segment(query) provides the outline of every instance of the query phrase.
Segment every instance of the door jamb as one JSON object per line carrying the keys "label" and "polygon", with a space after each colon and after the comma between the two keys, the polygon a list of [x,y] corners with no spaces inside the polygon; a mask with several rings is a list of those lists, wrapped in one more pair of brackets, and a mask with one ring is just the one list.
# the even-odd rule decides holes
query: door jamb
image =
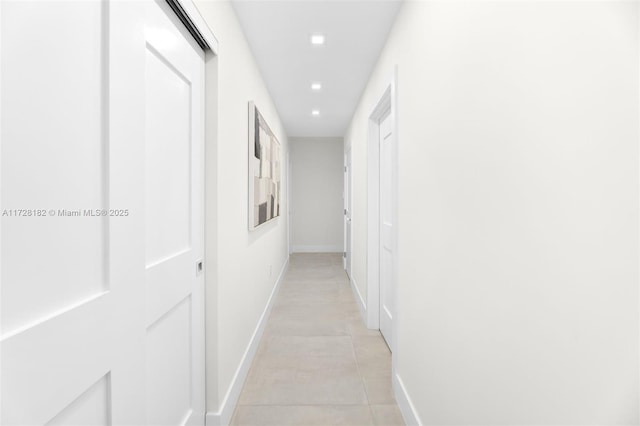
{"label": "door jamb", "polygon": [[293,183],[291,178],[292,176],[292,160],[291,151],[287,149],[286,156],[287,165],[286,176],[287,181],[286,184],[287,216],[287,242],[288,246],[287,251],[289,257],[293,252],[293,246],[292,239],[293,235],[292,226],[292,206],[291,201],[292,195],[292,187]]}

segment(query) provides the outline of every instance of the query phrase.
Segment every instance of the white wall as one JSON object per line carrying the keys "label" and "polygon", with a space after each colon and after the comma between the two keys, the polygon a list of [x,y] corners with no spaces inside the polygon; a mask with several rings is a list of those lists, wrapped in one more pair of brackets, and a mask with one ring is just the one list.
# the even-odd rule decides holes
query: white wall
{"label": "white wall", "polygon": [[[242,386],[234,379],[281,271],[288,258],[287,237],[287,218],[284,214],[254,231],[248,232],[248,102],[253,100],[283,146],[282,161],[285,161],[288,149],[287,137],[229,1],[196,0],[196,5],[219,41],[219,57],[208,60],[207,67],[207,248],[206,274],[207,286],[207,409],[212,414],[222,409],[223,418],[233,408],[229,394],[233,385]],[[281,198],[281,212],[287,212],[286,193]],[[286,174],[284,170],[282,188],[286,187]]]}
{"label": "white wall", "polygon": [[290,144],[292,167],[292,224],[293,252],[343,252],[343,181],[344,151],[342,138],[290,138]]}
{"label": "white wall", "polygon": [[638,5],[634,2],[405,2],[345,137],[345,144],[352,146],[354,182],[354,277],[366,295],[366,134],[368,117],[398,64],[399,162],[399,229],[397,373],[421,423],[436,425],[592,424],[639,424],[638,276]]}

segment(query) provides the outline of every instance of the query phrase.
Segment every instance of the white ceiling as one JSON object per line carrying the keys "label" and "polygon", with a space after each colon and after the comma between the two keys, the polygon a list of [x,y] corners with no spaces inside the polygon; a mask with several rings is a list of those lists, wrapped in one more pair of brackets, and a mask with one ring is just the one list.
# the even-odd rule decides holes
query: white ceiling
{"label": "white ceiling", "polygon": [[[401,3],[400,0],[355,1],[329,0],[233,0],[233,6],[288,135],[318,137],[343,136],[374,65],[385,42]],[[325,34],[325,46],[311,46],[310,36],[317,33]],[[321,92],[313,92],[310,87],[315,80],[323,84]],[[310,114],[314,108],[321,112],[316,118]]]}

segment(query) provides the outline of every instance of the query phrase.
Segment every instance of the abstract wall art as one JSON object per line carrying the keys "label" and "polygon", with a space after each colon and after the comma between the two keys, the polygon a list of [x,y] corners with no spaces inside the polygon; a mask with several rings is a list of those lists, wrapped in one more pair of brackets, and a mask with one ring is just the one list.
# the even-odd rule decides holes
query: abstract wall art
{"label": "abstract wall art", "polygon": [[280,143],[271,130],[253,102],[249,102],[249,204],[249,230],[253,230],[280,215],[281,173],[281,147]]}

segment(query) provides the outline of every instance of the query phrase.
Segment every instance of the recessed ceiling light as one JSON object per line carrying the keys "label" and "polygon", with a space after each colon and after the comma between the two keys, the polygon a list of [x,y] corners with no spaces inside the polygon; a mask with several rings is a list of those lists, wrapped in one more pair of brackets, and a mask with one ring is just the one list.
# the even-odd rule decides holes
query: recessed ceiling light
{"label": "recessed ceiling light", "polygon": [[325,36],[321,34],[316,34],[312,35],[310,40],[313,45],[323,45],[325,42]]}
{"label": "recessed ceiling light", "polygon": [[311,114],[314,116],[319,116],[320,114],[319,110],[315,109],[313,110],[312,110]]}
{"label": "recessed ceiling light", "polygon": [[319,82],[313,82],[311,85],[311,89],[315,91],[318,91],[322,89],[322,84]]}

